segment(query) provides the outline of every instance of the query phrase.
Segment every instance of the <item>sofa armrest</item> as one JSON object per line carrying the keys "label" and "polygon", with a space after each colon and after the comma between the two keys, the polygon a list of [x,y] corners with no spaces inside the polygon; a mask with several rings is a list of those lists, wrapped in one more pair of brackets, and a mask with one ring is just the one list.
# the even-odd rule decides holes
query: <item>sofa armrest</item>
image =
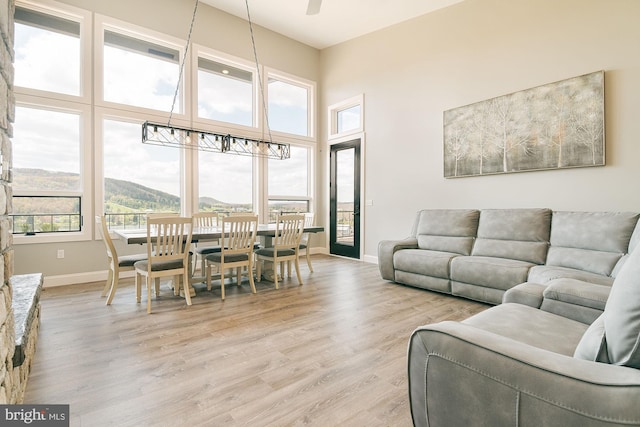
{"label": "sofa armrest", "polygon": [[503,296],[502,303],[517,303],[529,306],[535,308],[540,308],[543,301],[543,294],[547,286],[543,284],[528,282],[524,282],[506,291]]}
{"label": "sofa armrest", "polygon": [[465,324],[447,321],[418,328],[411,336],[408,353],[409,397],[414,426],[453,425],[516,425],[520,426],[547,425],[615,425],[640,423],[640,407],[637,403],[637,397],[640,392],[640,370],[582,360],[545,350]]}
{"label": "sofa armrest", "polygon": [[378,264],[381,275],[383,279],[388,280],[395,281],[395,269],[393,263],[393,255],[397,250],[406,249],[418,249],[418,243],[416,238],[408,238],[403,240],[384,240],[379,243],[378,248]]}

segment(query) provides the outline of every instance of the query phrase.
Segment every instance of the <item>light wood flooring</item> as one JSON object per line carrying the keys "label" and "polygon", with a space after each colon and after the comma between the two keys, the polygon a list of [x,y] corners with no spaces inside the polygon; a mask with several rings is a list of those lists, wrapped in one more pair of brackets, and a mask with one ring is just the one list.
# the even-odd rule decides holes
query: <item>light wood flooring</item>
{"label": "light wood flooring", "polygon": [[71,426],[362,426],[411,426],[407,394],[406,354],[409,335],[419,325],[445,320],[460,320],[488,308],[484,304],[382,281],[376,265],[317,254],[312,258],[315,272],[311,274],[302,262],[303,287],[294,278],[285,280],[277,291],[270,282],[257,283],[257,294],[251,294],[247,280],[240,287],[228,284],[226,300],[221,302],[219,286],[210,292],[196,284],[197,294],[190,308],[162,282],[160,298],[152,300],[153,315],[146,314],[146,304],[136,304],[132,278],[125,281],[110,307],[100,295],[103,282],[44,289],[41,300],[42,317],[38,343],[24,403],[45,404],[70,404]]}

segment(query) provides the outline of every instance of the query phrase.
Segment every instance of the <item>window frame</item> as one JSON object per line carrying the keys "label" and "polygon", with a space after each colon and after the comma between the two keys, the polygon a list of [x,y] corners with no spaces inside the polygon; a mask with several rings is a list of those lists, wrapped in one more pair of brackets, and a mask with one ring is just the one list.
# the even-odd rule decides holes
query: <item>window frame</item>
{"label": "window frame", "polygon": [[[191,50],[191,89],[191,103],[192,120],[196,127],[201,127],[205,130],[210,129],[221,132],[234,133],[241,132],[255,138],[259,138],[263,123],[262,108],[260,102],[260,96],[258,74],[255,63],[238,58],[194,43]],[[253,125],[249,126],[202,117],[198,116],[199,90],[199,86],[198,73],[199,69],[198,60],[201,58],[207,60],[224,64],[252,73],[252,119]]]}
{"label": "window frame", "polygon": [[92,235],[93,229],[91,218],[92,206],[92,163],[91,159],[92,149],[91,121],[92,117],[90,105],[68,102],[70,101],[23,95],[17,95],[16,100],[16,106],[77,114],[80,118],[79,123],[80,147],[79,169],[81,187],[79,191],[16,191],[14,188],[13,195],[18,196],[79,196],[81,201],[81,230],[77,232],[55,232],[32,235],[13,234],[14,244],[45,243],[90,240]]}
{"label": "window frame", "polygon": [[[364,98],[364,94],[361,94],[337,103],[333,104],[328,107],[328,139],[331,140],[343,138],[350,135],[360,134],[364,132],[364,117],[365,113]],[[356,128],[347,130],[342,132],[338,132],[338,114],[342,111],[349,109],[356,106],[360,106],[360,117],[359,126]]]}
{"label": "window frame", "polygon": [[[309,142],[317,142],[316,125],[316,92],[317,86],[315,82],[264,66],[262,75],[264,91],[264,102],[268,113],[269,98],[268,83],[270,78],[289,84],[303,88],[307,90],[307,135],[301,135],[275,130],[270,130],[273,138],[279,142],[294,142],[298,141]],[[265,124],[265,133],[268,131]]]}
{"label": "window frame", "polygon": [[43,97],[74,102],[79,102],[87,104],[91,104],[91,86],[92,78],[91,55],[92,44],[91,43],[91,13],[85,10],[53,1],[47,0],[38,1],[16,0],[15,6],[64,19],[74,21],[80,23],[80,29],[79,40],[80,44],[79,61],[79,95],[66,94],[14,85],[14,92],[16,96],[22,95]]}
{"label": "window frame", "polygon": [[[177,38],[132,24],[96,13],[94,21],[94,72],[93,93],[95,106],[141,113],[151,116],[160,116],[167,120],[171,114],[172,120],[187,120],[191,115],[191,103],[186,101],[191,83],[191,62],[184,56],[185,42]],[[183,66],[181,85],[176,102],[178,108],[174,108],[173,113],[165,111],[104,100],[104,35],[105,31],[111,31],[127,37],[134,38],[178,51],[178,69]],[[179,110],[182,105],[183,112]],[[183,57],[185,65],[182,65]]]}

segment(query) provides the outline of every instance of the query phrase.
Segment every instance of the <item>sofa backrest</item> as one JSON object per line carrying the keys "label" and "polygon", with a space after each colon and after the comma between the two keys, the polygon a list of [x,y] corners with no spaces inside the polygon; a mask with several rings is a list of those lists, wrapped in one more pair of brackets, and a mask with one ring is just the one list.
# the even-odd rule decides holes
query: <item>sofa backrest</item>
{"label": "sofa backrest", "polygon": [[[619,260],[629,251],[630,242],[640,214],[629,212],[586,212],[554,211],[553,215],[551,233],[551,245],[547,258],[546,264],[583,270],[603,275],[610,276]],[[634,244],[637,245],[638,238],[634,238]]]}
{"label": "sofa backrest", "polygon": [[472,255],[506,258],[540,264],[544,264],[549,246],[549,241],[551,221],[551,209],[488,209],[480,211],[480,217],[477,238],[473,248]]}
{"label": "sofa backrest", "polygon": [[454,253],[465,255],[470,254],[477,231],[479,214],[479,210],[449,209],[434,210],[423,210],[419,211],[412,231],[412,236],[416,238],[420,249],[424,249]]}

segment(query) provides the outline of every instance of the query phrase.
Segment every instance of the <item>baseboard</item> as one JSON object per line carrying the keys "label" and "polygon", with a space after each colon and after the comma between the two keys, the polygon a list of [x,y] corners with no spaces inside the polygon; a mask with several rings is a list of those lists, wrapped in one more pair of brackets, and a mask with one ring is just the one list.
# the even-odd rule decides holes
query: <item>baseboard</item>
{"label": "baseboard", "polygon": [[[64,275],[52,276],[45,276],[43,288],[62,286],[74,284],[106,281],[107,277],[107,270],[102,271],[97,271]],[[120,278],[134,277],[134,271],[128,271],[120,273]]]}
{"label": "baseboard", "polygon": [[378,264],[378,258],[377,256],[369,255],[364,255],[363,260],[365,262],[374,264]]}

